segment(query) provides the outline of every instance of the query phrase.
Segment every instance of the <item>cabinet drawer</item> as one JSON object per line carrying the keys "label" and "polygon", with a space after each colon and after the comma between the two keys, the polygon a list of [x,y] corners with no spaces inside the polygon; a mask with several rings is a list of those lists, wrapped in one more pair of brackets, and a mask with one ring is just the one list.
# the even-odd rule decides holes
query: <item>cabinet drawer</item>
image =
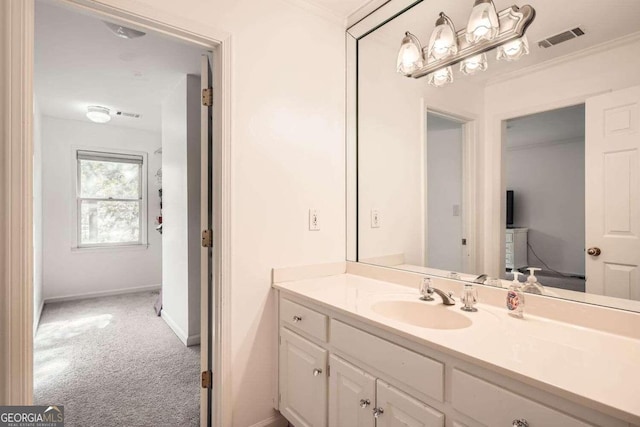
{"label": "cabinet drawer", "polygon": [[514,234],[512,233],[508,233],[505,235],[505,239],[506,243],[512,243],[514,240]]}
{"label": "cabinet drawer", "polygon": [[514,252],[514,244],[512,243],[507,243],[505,247],[505,250],[507,254],[513,254]]}
{"label": "cabinet drawer", "polygon": [[410,388],[438,401],[443,402],[444,367],[442,363],[419,354],[332,319],[331,324],[331,342],[334,347],[377,370],[402,383],[403,389]]}
{"label": "cabinet drawer", "polygon": [[514,255],[512,254],[507,253],[505,257],[505,261],[507,265],[513,265],[514,263]]}
{"label": "cabinet drawer", "polygon": [[312,336],[324,342],[327,340],[327,316],[283,298],[280,302],[280,320],[284,322],[291,327],[307,333]]}
{"label": "cabinet drawer", "polygon": [[530,427],[587,427],[591,425],[495,385],[454,368],[452,378],[452,406],[458,411],[487,426],[511,426],[514,420],[525,419]]}

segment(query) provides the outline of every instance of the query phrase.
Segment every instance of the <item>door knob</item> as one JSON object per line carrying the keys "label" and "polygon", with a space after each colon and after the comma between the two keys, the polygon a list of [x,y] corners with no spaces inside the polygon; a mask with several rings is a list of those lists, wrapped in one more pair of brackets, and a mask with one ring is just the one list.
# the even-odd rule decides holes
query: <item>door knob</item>
{"label": "door knob", "polygon": [[525,419],[516,419],[512,422],[512,426],[515,427],[529,427],[529,424],[527,420]]}
{"label": "door knob", "polygon": [[597,257],[598,256],[601,254],[601,249],[597,247],[592,247],[587,250],[588,255]]}
{"label": "door knob", "polygon": [[383,408],[379,407],[373,409],[373,414],[375,419],[378,419],[384,412]]}
{"label": "door knob", "polygon": [[319,369],[317,368],[313,370],[313,374],[314,376],[318,376],[323,373],[322,369]]}
{"label": "door knob", "polygon": [[360,402],[360,407],[363,408],[363,409],[368,407],[371,403],[369,399],[361,399]]}

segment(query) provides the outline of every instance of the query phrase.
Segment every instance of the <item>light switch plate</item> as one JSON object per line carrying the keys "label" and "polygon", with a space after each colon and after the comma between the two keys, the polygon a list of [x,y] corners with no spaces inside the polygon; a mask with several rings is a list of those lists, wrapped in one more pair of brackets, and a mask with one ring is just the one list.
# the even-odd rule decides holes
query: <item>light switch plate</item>
{"label": "light switch plate", "polygon": [[315,209],[310,209],[309,212],[309,230],[312,231],[319,231],[320,229],[319,215],[319,211]]}
{"label": "light switch plate", "polygon": [[380,228],[380,226],[381,220],[379,211],[376,209],[372,209],[371,212],[371,228]]}

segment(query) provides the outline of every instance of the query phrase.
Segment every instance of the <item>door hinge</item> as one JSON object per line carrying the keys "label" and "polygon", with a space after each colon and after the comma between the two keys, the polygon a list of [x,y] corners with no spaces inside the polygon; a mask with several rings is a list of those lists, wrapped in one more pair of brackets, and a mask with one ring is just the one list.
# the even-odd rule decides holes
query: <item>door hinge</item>
{"label": "door hinge", "polygon": [[211,229],[207,229],[209,230],[203,230],[202,233],[202,247],[209,248],[213,246],[213,234]]}
{"label": "door hinge", "polygon": [[209,107],[213,105],[213,91],[211,87],[207,88],[202,89],[202,104],[203,106],[207,106]]}
{"label": "door hinge", "polygon": [[203,371],[201,374],[201,384],[202,388],[208,389],[212,388],[212,371],[208,370],[209,371]]}
{"label": "door hinge", "polygon": [[327,365],[327,377],[330,377],[331,373],[330,365]]}

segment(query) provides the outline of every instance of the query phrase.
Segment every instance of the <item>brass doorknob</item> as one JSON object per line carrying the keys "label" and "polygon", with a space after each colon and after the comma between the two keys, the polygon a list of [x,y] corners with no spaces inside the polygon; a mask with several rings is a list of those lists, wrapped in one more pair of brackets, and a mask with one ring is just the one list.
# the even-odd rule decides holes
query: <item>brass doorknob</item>
{"label": "brass doorknob", "polygon": [[587,250],[588,255],[597,257],[598,256],[601,254],[601,249],[597,247],[592,247]]}

